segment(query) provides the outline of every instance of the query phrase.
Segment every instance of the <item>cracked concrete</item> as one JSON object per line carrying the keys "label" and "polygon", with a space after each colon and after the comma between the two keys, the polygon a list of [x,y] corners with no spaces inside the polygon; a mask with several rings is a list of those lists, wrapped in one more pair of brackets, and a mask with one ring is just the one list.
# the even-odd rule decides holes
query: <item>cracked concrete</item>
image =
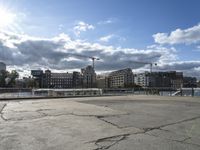
{"label": "cracked concrete", "polygon": [[193,150],[200,149],[200,101],[196,98],[168,97],[150,96],[116,96],[112,97],[78,98],[69,99],[71,98],[62,99],[15,101],[0,102],[0,149],[5,150],[28,150],[26,149],[35,150],[63,150],[67,149],[74,150],[121,150],[123,149],[130,150],[134,149],[139,150],[149,149],[147,150]]}
{"label": "cracked concrete", "polygon": [[129,136],[129,134],[122,134],[124,135],[120,135],[109,137],[105,137],[107,138],[97,139],[99,140],[95,141],[95,146],[96,144],[98,148],[94,149],[97,150],[105,150],[110,148],[121,141],[126,139],[127,136]]}
{"label": "cracked concrete", "polygon": [[4,108],[8,105],[6,103],[2,103],[1,105],[0,103],[0,114],[1,120],[6,121],[8,120],[3,116],[3,112]]}

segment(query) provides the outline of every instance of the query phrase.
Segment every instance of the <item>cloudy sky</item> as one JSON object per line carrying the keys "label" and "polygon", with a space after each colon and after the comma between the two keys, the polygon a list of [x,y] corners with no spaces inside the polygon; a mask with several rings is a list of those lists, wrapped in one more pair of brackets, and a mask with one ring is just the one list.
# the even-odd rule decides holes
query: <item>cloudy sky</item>
{"label": "cloudy sky", "polygon": [[104,0],[0,0],[0,61],[4,61],[8,65],[8,69],[15,69],[20,72],[21,76],[30,74],[30,69],[51,69],[55,71],[66,71],[79,70],[87,65],[91,64],[91,60],[83,56],[92,56],[100,58],[95,64],[96,69],[98,73],[106,72],[129,67],[135,72],[149,71],[149,65],[140,64],[135,62],[148,62],[157,63],[158,65],[153,67],[153,71],[163,71],[174,70],[181,71],[188,76],[195,76],[200,80],[200,1],[198,0]]}

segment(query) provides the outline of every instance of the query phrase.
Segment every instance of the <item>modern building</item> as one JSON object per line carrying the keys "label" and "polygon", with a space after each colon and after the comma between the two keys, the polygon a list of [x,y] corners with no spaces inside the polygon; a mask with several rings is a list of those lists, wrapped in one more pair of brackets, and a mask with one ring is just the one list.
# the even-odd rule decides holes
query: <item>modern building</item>
{"label": "modern building", "polygon": [[37,84],[39,86],[36,86],[42,88],[44,83],[43,82],[43,70],[31,70],[31,75],[33,76],[34,80]]}
{"label": "modern building", "polygon": [[83,86],[83,78],[80,72],[73,72],[73,88],[82,88]]}
{"label": "modern building", "polygon": [[174,71],[170,72],[171,74],[170,78],[171,76],[171,87],[177,89],[184,87],[183,86],[183,72],[179,72]]}
{"label": "modern building", "polygon": [[143,87],[158,87],[163,88],[161,87],[176,88],[174,89],[181,88],[183,85],[183,73],[181,72],[171,71],[169,72],[151,72],[153,73],[148,72],[142,73],[135,75],[134,79],[135,83],[136,84]]}
{"label": "modern building", "polygon": [[184,77],[183,80],[183,87],[187,88],[194,87],[194,88],[197,87],[197,78],[193,77]]}
{"label": "modern building", "polygon": [[139,86],[144,87],[149,87],[149,83],[150,73],[148,72],[144,72],[146,73],[139,73],[134,75],[134,83]]}
{"label": "modern building", "polygon": [[6,71],[6,64],[2,62],[0,62],[0,71]]}
{"label": "modern building", "polygon": [[112,88],[123,88],[128,87],[128,86],[133,84],[134,82],[133,73],[131,69],[129,68],[125,68],[127,69],[124,69],[112,72],[109,75],[109,87]]}
{"label": "modern building", "polygon": [[83,88],[92,88],[96,87],[96,75],[95,71],[93,67],[89,65],[90,66],[88,66],[85,68],[81,69],[81,71],[83,82]]}

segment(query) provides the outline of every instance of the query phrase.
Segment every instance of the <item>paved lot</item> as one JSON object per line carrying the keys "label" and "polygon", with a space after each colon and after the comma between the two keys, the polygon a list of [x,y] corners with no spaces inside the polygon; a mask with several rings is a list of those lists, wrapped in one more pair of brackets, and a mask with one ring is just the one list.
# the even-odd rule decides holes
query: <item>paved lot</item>
{"label": "paved lot", "polygon": [[106,149],[111,150],[196,150],[200,150],[200,98],[172,97],[146,96],[115,96],[111,97],[101,97],[57,99],[14,101],[0,101],[0,150],[102,150]]}

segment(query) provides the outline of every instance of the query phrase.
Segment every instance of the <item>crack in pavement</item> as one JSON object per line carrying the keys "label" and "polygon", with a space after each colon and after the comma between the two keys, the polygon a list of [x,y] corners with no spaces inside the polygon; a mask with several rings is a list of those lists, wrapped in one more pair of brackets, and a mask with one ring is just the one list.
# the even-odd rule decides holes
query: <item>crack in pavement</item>
{"label": "crack in pavement", "polygon": [[6,119],[3,115],[3,111],[7,105],[7,103],[5,103],[0,111],[0,115],[2,119],[2,120],[7,121],[9,119]]}
{"label": "crack in pavement", "polygon": [[143,133],[150,136],[157,137],[168,140],[178,142],[179,142],[183,143],[187,140],[192,138],[188,136],[189,137],[186,137],[182,140],[178,140],[167,138],[161,137],[158,135],[156,135],[148,133]]}
{"label": "crack in pavement", "polygon": [[[197,117],[194,117],[178,121],[153,127],[140,129],[142,131],[139,131],[135,133],[129,133],[123,132],[124,134],[119,135],[115,136],[107,137],[100,139],[98,139],[95,141],[92,142],[99,148],[93,149],[96,150],[104,150],[108,149],[113,146],[129,137],[131,135],[143,134],[147,134],[151,136],[155,136],[148,133],[149,132],[156,129],[161,130],[168,132],[171,132],[162,128],[172,125],[178,124],[190,121],[195,120],[200,118],[200,116],[195,116]],[[119,129],[122,129],[130,127],[134,127],[135,126],[122,127],[117,124],[111,122],[104,119],[106,117],[110,117],[115,116],[119,117],[125,115],[130,115],[128,114],[123,114],[105,115],[97,115],[77,114],[73,112],[71,112],[64,114],[48,114],[48,112],[43,112],[45,111],[49,111],[50,113],[52,109],[39,109],[35,111],[42,115],[38,116],[34,117],[36,118],[29,118],[25,119],[23,118],[15,120],[10,119],[12,121],[16,121],[29,120],[38,119],[46,117],[53,117],[71,115],[81,117],[94,117],[97,119],[102,121]],[[191,139],[191,137],[187,137],[182,140],[175,140],[167,138],[163,138],[163,139],[178,142],[182,142],[180,143],[195,145],[200,147],[200,145],[186,142],[187,140]],[[3,111],[7,105],[5,103],[0,111],[1,118],[5,121],[10,121],[9,119],[4,118],[3,113]],[[159,137],[158,135],[157,137]]]}
{"label": "crack in pavement", "polygon": [[186,142],[184,141],[188,140],[192,138],[188,136],[188,137],[184,139],[181,141],[179,142]]}
{"label": "crack in pavement", "polygon": [[[65,116],[69,115],[81,117],[94,117],[98,119],[100,118],[107,117],[118,116],[123,115],[127,115],[125,114],[108,115],[104,115],[106,116],[98,115],[89,115],[85,114],[87,115],[76,114],[72,112],[60,114],[49,114],[43,111],[48,111],[51,109],[40,109],[33,112],[36,112],[40,114],[40,116],[36,116],[28,118],[25,118],[21,117],[23,118],[13,119],[6,119],[3,115],[3,113],[0,113],[1,114],[1,118],[5,121],[24,121],[29,120],[40,119],[46,117],[52,117]],[[5,104],[4,107],[6,106]],[[28,112],[30,111],[25,111]]]}
{"label": "crack in pavement", "polygon": [[175,122],[162,125],[154,127],[147,128],[143,128],[143,130],[146,132],[144,133],[157,129],[158,129],[162,130],[160,129],[168,126],[182,123],[194,120],[199,119],[200,119],[200,116],[195,116],[197,117],[194,117],[182,120]]}
{"label": "crack in pavement", "polygon": [[[199,147],[200,147],[200,145],[198,144],[191,143],[185,142],[188,140],[192,138],[193,137],[187,137],[182,140],[177,140],[168,138],[164,138],[162,137],[162,139],[175,142],[181,143],[185,144],[192,145]],[[158,138],[161,138],[159,135],[155,135],[147,133],[142,133],[144,134]]]}
{"label": "crack in pavement", "polygon": [[69,113],[76,116],[85,117],[97,117],[99,120],[99,118],[110,117],[117,117],[125,115],[130,115],[128,113],[124,114],[114,114],[108,115],[110,114],[106,115],[90,115],[84,114],[86,115],[82,114],[84,115],[80,114],[78,114],[71,112],[73,113]]}
{"label": "crack in pavement", "polygon": [[[120,134],[122,135],[117,135],[103,138],[99,139],[95,140],[97,141],[91,141],[96,143],[94,144],[99,148],[93,149],[96,150],[104,150],[108,149],[113,146],[122,141],[123,140],[124,140],[131,134]],[[100,144],[103,143],[107,143],[107,145],[105,144]]]}
{"label": "crack in pavement", "polygon": [[[149,134],[147,133],[153,130],[162,130],[166,132],[171,132],[171,131],[163,129],[161,128],[168,126],[178,124],[185,122],[186,122],[198,119],[200,118],[200,116],[195,116],[197,117],[191,117],[193,118],[186,119],[179,121],[175,122],[162,125],[156,127],[146,128],[141,129],[141,131],[134,133],[123,134],[126,136],[124,137],[119,140],[113,142],[109,145],[105,146],[107,145],[100,145],[100,147],[94,150],[103,150],[108,149],[118,143],[126,138],[131,135],[144,134],[148,134],[146,135],[153,136],[161,138],[158,136],[157,136]],[[192,143],[187,143],[186,141],[190,139],[191,139],[191,137],[187,137],[182,140],[175,140],[167,138],[163,138],[163,139],[172,141],[181,143],[185,144],[194,145],[200,147],[200,145]],[[127,127],[121,127],[118,125],[103,119],[106,116],[100,116],[96,118],[98,118],[98,119],[103,121],[111,125],[120,129],[123,129]],[[108,139],[111,139],[117,136],[112,136],[114,137],[108,137],[101,139],[97,140],[95,143],[95,145],[99,146],[99,144],[97,143],[104,142],[108,142]],[[129,127],[133,127],[135,126],[131,126]],[[120,136],[119,134],[118,136]]]}
{"label": "crack in pavement", "polygon": [[97,119],[98,119],[109,124],[118,128],[118,129],[122,129],[123,127],[118,126],[118,125],[103,119],[105,116],[98,116]]}

